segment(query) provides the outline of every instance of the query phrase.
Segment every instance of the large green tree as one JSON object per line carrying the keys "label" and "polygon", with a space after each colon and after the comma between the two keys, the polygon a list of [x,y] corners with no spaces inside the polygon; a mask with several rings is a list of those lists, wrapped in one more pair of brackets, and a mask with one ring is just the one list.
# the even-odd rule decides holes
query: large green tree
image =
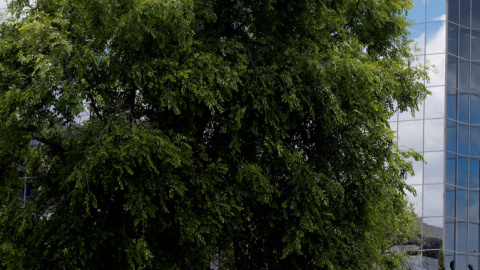
{"label": "large green tree", "polygon": [[[408,46],[406,12],[412,6],[409,0],[114,0],[36,0],[33,5],[27,0],[12,0],[0,27],[0,263],[6,269],[207,269],[213,263],[224,269],[370,269],[376,265],[384,269],[397,267],[403,257],[388,247],[404,242],[410,233],[413,220],[405,199],[405,178],[412,168],[404,159],[418,154],[397,147],[387,121],[396,110],[415,108],[428,92],[420,82],[426,73],[413,65],[414,60]],[[20,165],[25,167],[34,186],[25,207],[19,198],[23,182],[16,173]],[[82,113],[90,116],[79,120]]]}

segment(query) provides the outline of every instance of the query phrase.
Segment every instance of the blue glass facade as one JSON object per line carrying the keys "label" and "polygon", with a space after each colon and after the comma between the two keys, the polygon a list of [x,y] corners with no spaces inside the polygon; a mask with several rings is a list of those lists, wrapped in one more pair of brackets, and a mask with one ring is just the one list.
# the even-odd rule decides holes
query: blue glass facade
{"label": "blue glass facade", "polygon": [[391,128],[397,131],[399,148],[412,148],[423,155],[428,164],[412,160],[415,174],[407,179],[407,183],[413,186],[417,192],[417,196],[408,194],[410,200],[414,206],[416,214],[419,218],[421,229],[420,239],[414,246],[416,252],[411,256],[408,267],[412,269],[439,269],[438,257],[444,248],[444,194],[445,138],[445,103],[447,46],[446,42],[447,30],[447,0],[413,0],[415,7],[407,14],[415,23],[410,29],[410,38],[414,41],[411,47],[415,49],[416,59],[416,64],[423,65],[433,65],[435,70],[429,72],[430,81],[423,82],[432,93],[412,116],[411,112],[399,113],[391,118]]}
{"label": "blue glass facade", "polygon": [[445,203],[445,261],[447,267],[455,265],[456,269],[479,269],[478,261],[479,249],[479,181],[480,135],[480,0],[448,0],[447,62],[446,119]]}
{"label": "blue glass facade", "polygon": [[424,155],[427,164],[413,162],[416,175],[406,180],[417,189],[417,197],[409,194],[422,228],[420,239],[415,245],[417,252],[411,256],[409,266],[413,269],[439,269],[440,265],[438,259],[440,252],[444,252],[445,269],[480,269],[479,262],[480,249],[479,245],[480,229],[479,223],[480,153],[480,0],[413,0],[415,8],[407,14],[416,24],[410,29],[416,48],[417,64],[432,64],[438,72],[430,72],[431,80],[424,83],[432,93],[412,116],[409,112],[395,115],[391,120],[391,127],[398,133],[398,146],[406,148],[413,148]]}

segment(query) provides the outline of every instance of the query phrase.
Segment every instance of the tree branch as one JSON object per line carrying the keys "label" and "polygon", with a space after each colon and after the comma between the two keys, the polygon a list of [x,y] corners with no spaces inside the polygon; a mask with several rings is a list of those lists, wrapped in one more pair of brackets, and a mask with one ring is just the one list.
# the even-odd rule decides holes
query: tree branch
{"label": "tree branch", "polygon": [[87,94],[91,102],[91,106],[95,114],[100,120],[106,124],[106,123],[102,115],[99,111],[94,98],[92,94],[90,92]]}
{"label": "tree branch", "polygon": [[51,147],[52,147],[55,151],[64,153],[64,150],[62,146],[56,143],[51,141],[46,138],[39,132],[37,133],[41,135],[39,136],[33,136],[33,138],[41,143],[42,143]]}

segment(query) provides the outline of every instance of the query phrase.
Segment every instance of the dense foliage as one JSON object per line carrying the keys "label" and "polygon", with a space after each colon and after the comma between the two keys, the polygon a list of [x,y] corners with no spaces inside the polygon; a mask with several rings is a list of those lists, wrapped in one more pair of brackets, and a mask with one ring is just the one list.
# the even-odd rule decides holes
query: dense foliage
{"label": "dense foliage", "polygon": [[[205,269],[216,264],[222,269],[370,269],[375,265],[384,269],[397,267],[402,256],[388,248],[407,240],[413,219],[405,199],[405,178],[412,168],[404,159],[416,153],[397,148],[387,121],[395,110],[414,108],[426,96],[426,88],[419,82],[426,73],[413,65],[414,60],[408,47],[406,10],[411,7],[410,1],[392,0],[264,0],[219,1],[215,0],[37,0],[33,5],[26,0],[12,0],[0,29],[0,264],[6,269]],[[34,187],[25,208],[21,199],[23,179],[19,179],[17,169],[23,165]],[[79,120],[81,113],[87,113],[90,117]]]}

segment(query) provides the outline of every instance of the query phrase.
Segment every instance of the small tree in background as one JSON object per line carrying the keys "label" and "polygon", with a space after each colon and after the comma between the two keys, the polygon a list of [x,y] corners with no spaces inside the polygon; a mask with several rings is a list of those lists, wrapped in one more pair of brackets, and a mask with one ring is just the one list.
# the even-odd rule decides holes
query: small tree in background
{"label": "small tree in background", "polygon": [[445,259],[443,250],[439,250],[438,261],[439,269],[437,270],[443,270],[447,269],[445,267]]}

